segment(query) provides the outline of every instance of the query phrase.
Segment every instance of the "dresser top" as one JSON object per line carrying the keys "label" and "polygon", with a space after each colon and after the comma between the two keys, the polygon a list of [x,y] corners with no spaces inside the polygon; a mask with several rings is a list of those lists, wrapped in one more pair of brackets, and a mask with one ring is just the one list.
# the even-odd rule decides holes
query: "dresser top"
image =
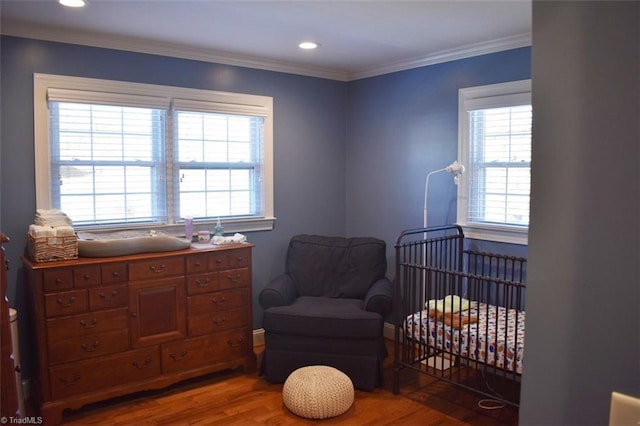
{"label": "dresser top", "polygon": [[243,243],[223,245],[218,246],[210,244],[194,244],[190,248],[179,250],[160,252],[154,252],[134,254],[122,256],[102,257],[79,257],[76,259],[45,262],[36,262],[27,256],[22,256],[22,260],[25,265],[31,269],[47,269],[60,267],[79,266],[95,264],[100,264],[120,262],[128,262],[140,260],[153,259],[183,255],[194,255],[200,253],[205,253],[226,251],[245,248],[251,248],[255,246],[250,243]]}

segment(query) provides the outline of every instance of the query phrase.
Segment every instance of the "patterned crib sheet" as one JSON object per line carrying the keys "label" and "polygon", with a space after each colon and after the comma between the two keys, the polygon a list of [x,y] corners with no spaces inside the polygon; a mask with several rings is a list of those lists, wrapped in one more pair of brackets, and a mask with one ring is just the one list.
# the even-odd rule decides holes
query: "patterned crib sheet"
{"label": "patterned crib sheet", "polygon": [[477,323],[465,325],[459,329],[447,325],[442,322],[438,322],[429,317],[427,309],[408,316],[404,324],[405,334],[415,340],[432,347],[473,360],[522,374],[524,357],[525,319],[525,312],[476,302],[471,309],[470,315],[478,317]]}

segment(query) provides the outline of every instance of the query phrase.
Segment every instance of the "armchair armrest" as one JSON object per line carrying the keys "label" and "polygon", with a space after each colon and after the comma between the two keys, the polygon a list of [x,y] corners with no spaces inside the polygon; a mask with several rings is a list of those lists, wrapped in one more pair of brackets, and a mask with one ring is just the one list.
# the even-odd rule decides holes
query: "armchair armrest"
{"label": "armchair armrest", "polygon": [[270,281],[267,285],[260,293],[259,298],[259,302],[262,308],[265,310],[271,307],[278,306],[285,306],[290,304],[296,299],[297,292],[292,279],[288,274],[283,274]]}
{"label": "armchair armrest", "polygon": [[372,285],[367,294],[364,301],[364,306],[366,311],[377,312],[384,318],[391,312],[393,300],[393,288],[389,278],[381,278]]}

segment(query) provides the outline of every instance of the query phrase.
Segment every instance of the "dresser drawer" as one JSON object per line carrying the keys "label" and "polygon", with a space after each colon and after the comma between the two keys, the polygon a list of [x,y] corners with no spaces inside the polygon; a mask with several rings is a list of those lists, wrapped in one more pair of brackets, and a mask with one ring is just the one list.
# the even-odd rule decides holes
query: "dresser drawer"
{"label": "dresser drawer", "polygon": [[129,336],[127,328],[110,332],[55,341],[49,343],[49,364],[52,365],[115,353],[125,351],[129,349]]}
{"label": "dresser drawer", "polygon": [[73,270],[69,268],[70,269],[56,269],[44,271],[43,276],[43,288],[45,293],[56,292],[66,290],[71,290],[73,287]]}
{"label": "dresser drawer", "polygon": [[74,268],[73,272],[74,288],[83,288],[87,287],[96,286],[101,283],[101,274],[99,264],[94,266],[88,266],[84,267]]}
{"label": "dresser drawer", "polygon": [[158,347],[149,348],[112,355],[55,367],[49,368],[52,399],[61,399],[98,390],[103,391],[108,388],[149,378],[160,375],[161,370]]}
{"label": "dresser drawer", "polygon": [[46,320],[47,336],[48,343],[71,338],[101,333],[128,328],[128,309],[117,309],[112,310],[60,318],[50,319]]}
{"label": "dresser drawer", "polygon": [[249,330],[231,330],[224,332],[193,338],[178,342],[162,345],[161,349],[163,373],[172,373],[205,366],[209,366],[217,362],[230,361],[245,356],[252,351],[252,337]]}
{"label": "dresser drawer", "polygon": [[248,294],[248,290],[244,289],[225,291],[187,297],[187,301],[188,317],[202,314],[209,315],[215,312],[240,307],[244,307],[248,308],[249,299]]}
{"label": "dresser drawer", "polygon": [[186,269],[187,273],[192,274],[204,273],[208,271],[208,263],[209,255],[206,253],[196,254],[187,256],[186,261]]}
{"label": "dresser drawer", "polygon": [[88,294],[86,290],[76,290],[47,294],[45,296],[45,311],[47,317],[51,317],[71,315],[86,312],[88,309]]}
{"label": "dresser drawer", "polygon": [[209,253],[208,258],[208,270],[213,271],[217,271],[229,268],[229,264],[230,260],[228,251],[221,251],[219,252],[215,252]]}
{"label": "dresser drawer", "polygon": [[227,269],[232,269],[245,267],[249,267],[251,263],[251,248],[241,248],[243,249],[223,250],[188,256],[187,261],[187,273],[196,273],[208,271],[219,271]]}
{"label": "dresser drawer", "polygon": [[133,281],[155,279],[173,276],[183,275],[185,270],[184,263],[184,257],[181,256],[177,257],[170,257],[132,263],[129,266],[129,279]]}
{"label": "dresser drawer", "polygon": [[245,268],[250,266],[251,262],[251,249],[247,248],[243,249],[238,249],[234,250],[229,253],[229,268]]}
{"label": "dresser drawer", "polygon": [[249,317],[247,308],[240,308],[206,314],[190,316],[188,319],[188,330],[189,336],[197,336],[230,329],[245,327],[249,325]]}
{"label": "dresser drawer", "polygon": [[219,280],[220,272],[211,272],[211,273],[192,275],[187,276],[187,292],[189,295],[200,294],[219,290]]}
{"label": "dresser drawer", "polygon": [[128,265],[125,263],[117,263],[115,264],[107,264],[101,266],[101,280],[103,285],[106,285],[114,283],[123,282],[128,279]]}
{"label": "dresser drawer", "polygon": [[241,287],[247,287],[250,285],[249,280],[249,268],[244,268],[242,269],[236,269],[224,271],[220,273],[220,289],[227,289]]}
{"label": "dresser drawer", "polygon": [[89,289],[89,306],[92,311],[122,307],[126,307],[129,299],[127,285],[115,285],[111,286],[108,286]]}

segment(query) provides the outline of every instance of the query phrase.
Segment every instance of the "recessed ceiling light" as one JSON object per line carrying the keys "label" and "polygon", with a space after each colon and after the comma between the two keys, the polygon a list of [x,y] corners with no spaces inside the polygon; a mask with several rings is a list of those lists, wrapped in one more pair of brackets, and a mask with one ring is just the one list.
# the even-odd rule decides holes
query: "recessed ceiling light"
{"label": "recessed ceiling light", "polygon": [[60,4],[64,6],[77,8],[82,7],[84,7],[86,3],[85,2],[84,0],[58,0]]}
{"label": "recessed ceiling light", "polygon": [[321,44],[314,42],[309,41],[305,42],[301,42],[299,45],[299,48],[307,50],[310,50],[318,48],[320,45]]}

